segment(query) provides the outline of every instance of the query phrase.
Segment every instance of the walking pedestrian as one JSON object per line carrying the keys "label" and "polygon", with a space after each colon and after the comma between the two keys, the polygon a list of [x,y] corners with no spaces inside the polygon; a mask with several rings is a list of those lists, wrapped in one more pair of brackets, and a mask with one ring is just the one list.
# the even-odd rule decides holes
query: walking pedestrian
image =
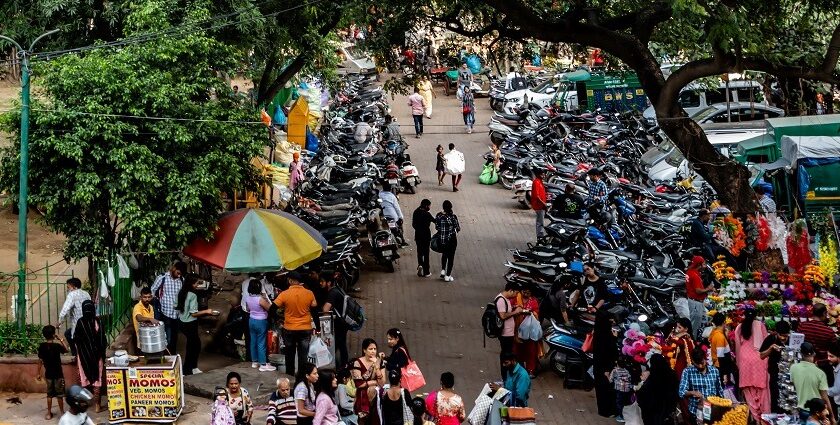
{"label": "walking pedestrian", "polygon": [[417,247],[417,259],[418,263],[417,270],[418,277],[427,277],[431,275],[429,262],[431,235],[430,225],[436,220],[430,213],[431,200],[427,199],[423,199],[417,209],[413,212],[412,219],[412,226],[415,232],[415,240]]}
{"label": "walking pedestrian", "polygon": [[473,128],[475,121],[475,113],[474,96],[473,91],[469,88],[465,88],[464,93],[462,97],[462,113],[466,129],[467,134],[472,134]]}
{"label": "walking pedestrian", "polygon": [[633,394],[632,390],[631,375],[629,369],[631,360],[625,355],[620,356],[616,365],[608,375],[608,379],[613,385],[616,395],[616,413],[617,411],[616,421],[622,423],[626,421],[623,415],[624,406],[631,404],[631,398]]}
{"label": "walking pedestrian", "polygon": [[326,300],[322,308],[322,312],[327,313],[332,313],[333,317],[334,342],[336,359],[335,360],[336,368],[339,369],[343,368],[349,363],[349,356],[347,344],[347,338],[348,328],[344,318],[344,297],[345,295],[341,289],[335,286],[334,281],[334,274],[327,272],[321,272],[319,279],[322,290],[326,292]]}
{"label": "walking pedestrian", "polygon": [[305,362],[300,367],[297,372],[295,385],[293,394],[297,408],[297,425],[312,425],[316,414],[316,393],[314,385],[319,380],[319,373],[316,366],[311,363]]}
{"label": "walking pedestrian", "polygon": [[299,272],[288,272],[287,278],[289,285],[288,289],[280,293],[274,301],[278,308],[284,309],[283,336],[287,351],[285,357],[286,373],[294,376],[295,368],[295,359],[297,354],[297,365],[301,366],[305,364],[308,356],[310,340],[313,329],[311,323],[320,323],[315,310],[317,304],[314,294],[302,285],[302,277]]}
{"label": "walking pedestrian", "polygon": [[436,148],[436,168],[438,179],[439,186],[442,186],[443,182],[443,177],[444,179],[446,173],[445,170],[445,157],[443,152],[443,148],[440,144]]}
{"label": "walking pedestrian", "polygon": [[87,300],[82,303],[81,310],[82,314],[75,326],[73,341],[76,347],[77,357],[77,365],[79,373],[81,386],[93,392],[96,413],[101,412],[101,388],[103,380],[105,351],[106,345],[104,330],[99,319],[96,315],[96,309],[94,304],[91,300]]}
{"label": "walking pedestrian", "polygon": [[415,137],[418,138],[423,135],[423,118],[426,106],[423,97],[419,94],[419,90],[416,86],[413,94],[408,97],[408,104],[411,108],[415,129]]}
{"label": "walking pedestrian", "polygon": [[423,98],[425,105],[425,118],[430,119],[432,115],[433,107],[433,100],[436,96],[431,82],[429,76],[424,75],[418,84],[419,92]]}
{"label": "walking pedestrian", "polygon": [[459,92],[462,94],[464,90],[471,87],[473,80],[473,73],[468,66],[465,60],[458,72],[458,78],[457,83]]}
{"label": "walking pedestrian", "polygon": [[767,335],[764,323],[756,319],[756,313],[754,309],[747,309],[744,313],[744,319],[736,328],[734,334],[734,344],[736,363],[738,367],[739,375],[738,384],[742,391],[751,413],[756,422],[760,423],[761,415],[771,411],[767,358],[761,359],[759,348]]}
{"label": "walking pedestrian", "polygon": [[186,273],[186,263],[179,261],[173,264],[168,272],[158,277],[153,284],[151,289],[155,298],[152,303],[156,306],[155,318],[163,323],[165,331],[167,335],[167,348],[172,353],[177,351],[178,328],[180,324],[176,307],[178,295],[181,290],[183,284],[183,280],[182,276]]}
{"label": "walking pedestrian", "polygon": [[313,425],[337,425],[339,422],[339,416],[338,407],[335,401],[337,382],[335,374],[326,370],[325,372],[318,372],[318,379],[315,384],[315,388],[317,395],[315,405],[315,415],[313,421]]}
{"label": "walking pedestrian", "polygon": [[455,252],[457,248],[457,233],[461,230],[457,216],[453,213],[452,204],[449,200],[445,200],[442,205],[443,211],[438,213],[435,219],[436,228],[439,234],[442,253],[442,268],[440,276],[444,281],[449,282],[454,281],[452,274]]}
{"label": "walking pedestrian", "polygon": [[[201,348],[201,342],[199,337],[198,324],[197,318],[215,314],[211,309],[199,311],[197,297],[195,291],[199,283],[198,278],[193,275],[187,277],[181,289],[178,294],[178,299],[176,310],[179,314],[180,323],[179,328],[186,338],[186,351],[184,361],[184,374],[187,375],[202,373],[197,364]],[[253,334],[250,341],[254,342]],[[263,334],[263,342],[266,338]],[[252,349],[252,356],[254,352]]]}
{"label": "walking pedestrian", "polygon": [[[47,325],[42,328],[42,334],[45,341],[40,344],[38,350],[38,356],[40,360],[37,377],[39,381],[43,378],[45,380],[47,389],[47,413],[44,419],[49,420],[53,418],[52,409],[52,401],[55,397],[58,402],[58,410],[59,414],[63,414],[64,410],[64,405],[63,400],[65,388],[65,383],[61,361],[61,355],[68,352],[68,347],[62,338],[56,335],[56,328],[51,325]],[[41,372],[43,369],[43,376]]]}
{"label": "walking pedestrian", "polygon": [[542,239],[544,235],[544,220],[546,211],[548,207],[545,187],[543,182],[544,172],[541,168],[536,168],[534,171],[534,178],[532,182],[531,197],[531,208],[536,212],[536,236],[538,241]]}
{"label": "walking pedestrian", "polygon": [[68,320],[68,326],[64,333],[65,339],[70,345],[72,355],[75,356],[76,352],[75,346],[72,341],[76,323],[82,315],[81,307],[84,301],[91,300],[89,293],[81,288],[83,284],[79,278],[73,277],[66,280],[67,292],[64,303],[60,312],[58,320],[55,325],[56,330],[60,328],[66,317]]}
{"label": "walking pedestrian", "polygon": [[440,389],[429,394],[425,401],[426,410],[433,418],[435,425],[457,425],[463,422],[466,416],[464,403],[460,395],[454,392],[455,377],[451,372],[443,372],[440,378]]}
{"label": "walking pedestrian", "polygon": [[455,149],[455,144],[451,142],[448,146],[450,151],[444,156],[444,163],[446,170],[452,177],[453,192],[459,192],[458,186],[462,178],[462,174],[465,170],[465,159],[463,153]]}

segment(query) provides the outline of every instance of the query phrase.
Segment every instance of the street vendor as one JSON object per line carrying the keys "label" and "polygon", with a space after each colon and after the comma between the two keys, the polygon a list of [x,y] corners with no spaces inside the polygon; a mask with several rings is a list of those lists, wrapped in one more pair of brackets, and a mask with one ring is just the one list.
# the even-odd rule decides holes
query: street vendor
{"label": "street vendor", "polygon": [[689,312],[689,318],[691,322],[693,333],[692,338],[703,332],[704,319],[706,315],[706,310],[704,302],[709,293],[714,292],[715,288],[713,283],[705,285],[700,273],[706,264],[703,257],[696,255],[693,258],[686,272],[686,292],[688,300]]}
{"label": "street vendor", "polygon": [[144,286],[140,292],[140,300],[134,307],[132,313],[132,318],[138,345],[139,345],[139,324],[143,323],[146,325],[158,325],[159,321],[154,318],[154,310],[151,303],[152,299],[152,291],[148,286]]}

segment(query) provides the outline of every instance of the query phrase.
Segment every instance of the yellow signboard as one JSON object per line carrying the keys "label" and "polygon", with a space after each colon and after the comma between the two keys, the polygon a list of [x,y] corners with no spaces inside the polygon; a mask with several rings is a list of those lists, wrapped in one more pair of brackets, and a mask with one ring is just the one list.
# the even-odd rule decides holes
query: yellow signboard
{"label": "yellow signboard", "polygon": [[644,95],[644,90],[642,89],[636,89],[636,95],[640,96]]}
{"label": "yellow signboard", "polygon": [[108,400],[110,423],[131,422],[154,423],[172,423],[177,419],[183,408],[182,374],[181,370],[180,357],[176,356],[172,362],[157,366],[148,365],[135,367],[107,367]]}
{"label": "yellow signboard", "polygon": [[613,96],[610,94],[605,94],[604,96],[604,100],[606,101],[610,101],[613,100]]}

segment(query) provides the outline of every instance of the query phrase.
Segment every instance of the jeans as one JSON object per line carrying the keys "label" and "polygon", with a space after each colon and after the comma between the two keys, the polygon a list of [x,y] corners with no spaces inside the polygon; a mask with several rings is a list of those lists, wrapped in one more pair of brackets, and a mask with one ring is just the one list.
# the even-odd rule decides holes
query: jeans
{"label": "jeans", "polygon": [[471,113],[463,114],[464,124],[469,128],[473,128],[475,121],[475,117],[474,112],[469,112]]}
{"label": "jeans", "polygon": [[692,338],[695,338],[703,332],[704,319],[707,313],[705,307],[702,302],[688,298],[689,316],[689,320],[691,321],[692,329]]}
{"label": "jeans", "polygon": [[631,392],[626,392],[616,391],[616,399],[617,417],[623,418],[623,408],[630,404]]}
{"label": "jeans", "polygon": [[413,115],[413,118],[415,130],[416,135],[422,135],[423,133],[423,116],[422,114],[420,115]]}
{"label": "jeans", "polygon": [[430,250],[430,240],[421,240],[416,240],[417,248],[417,258],[418,264],[421,268],[421,272],[424,276],[430,273],[430,266],[429,262]]}
{"label": "jeans", "polygon": [[449,241],[444,243],[442,249],[442,268],[445,272],[445,276],[451,276],[452,269],[454,264],[454,257],[457,247],[457,239],[454,235]]}
{"label": "jeans", "polygon": [[[72,334],[73,328],[69,327],[64,331],[64,333],[65,339],[70,348],[72,356],[76,356],[77,354],[75,345],[73,342],[72,338]],[[138,340],[138,344],[139,346],[139,342]]]}
{"label": "jeans", "polygon": [[171,354],[176,353],[177,349],[177,345],[179,329],[180,325],[180,319],[176,318],[170,318],[164,315],[162,317],[162,321],[167,337],[167,348]]}
{"label": "jeans", "polygon": [[334,328],[335,360],[336,369],[339,370],[349,363],[349,355],[347,341],[347,337],[348,329],[342,318],[336,318],[334,321]]}
{"label": "jeans", "polygon": [[544,235],[544,226],[545,210],[535,210],[536,216],[536,233],[537,239],[541,239]]}
{"label": "jeans", "polygon": [[[312,331],[310,330],[296,330],[292,331],[283,329],[283,335],[286,353],[285,355],[286,369],[286,374],[294,376],[296,370],[302,369],[304,364],[308,361],[308,354]],[[295,355],[297,355],[297,369],[295,362]]]}
{"label": "jeans", "polygon": [[251,361],[259,363],[263,365],[267,363],[266,353],[268,321],[267,319],[259,319],[249,318],[249,324],[250,344]]}
{"label": "jeans", "polygon": [[198,360],[201,349],[201,344],[199,336],[198,321],[196,320],[189,322],[181,322],[180,327],[180,332],[184,334],[186,338],[186,353],[184,361],[184,374],[187,375],[192,374],[193,369],[198,368]]}

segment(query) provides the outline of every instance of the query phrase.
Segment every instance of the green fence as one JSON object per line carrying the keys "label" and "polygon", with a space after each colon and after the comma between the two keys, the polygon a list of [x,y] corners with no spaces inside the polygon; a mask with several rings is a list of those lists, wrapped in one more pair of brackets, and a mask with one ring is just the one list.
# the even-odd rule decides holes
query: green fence
{"label": "green fence", "polygon": [[[18,273],[0,273],[0,353],[25,354],[32,354],[42,339],[40,330],[45,325],[58,323],[59,315],[66,298],[66,280],[73,276],[72,272],[62,273],[66,268],[66,262],[57,262],[28,273],[25,290],[26,308],[26,328],[22,332],[16,327],[16,310],[18,295]],[[119,268],[116,261],[94,264],[95,278],[93,282],[88,282],[86,276],[77,276],[84,282],[83,287],[90,295],[97,307],[97,313],[104,328],[109,343],[117,336],[128,323],[133,303],[131,288],[133,284],[131,277],[119,277]],[[109,265],[115,275],[115,285],[105,287],[106,294],[103,298],[100,276],[108,276]],[[61,325],[65,329],[70,325],[67,317]]]}

